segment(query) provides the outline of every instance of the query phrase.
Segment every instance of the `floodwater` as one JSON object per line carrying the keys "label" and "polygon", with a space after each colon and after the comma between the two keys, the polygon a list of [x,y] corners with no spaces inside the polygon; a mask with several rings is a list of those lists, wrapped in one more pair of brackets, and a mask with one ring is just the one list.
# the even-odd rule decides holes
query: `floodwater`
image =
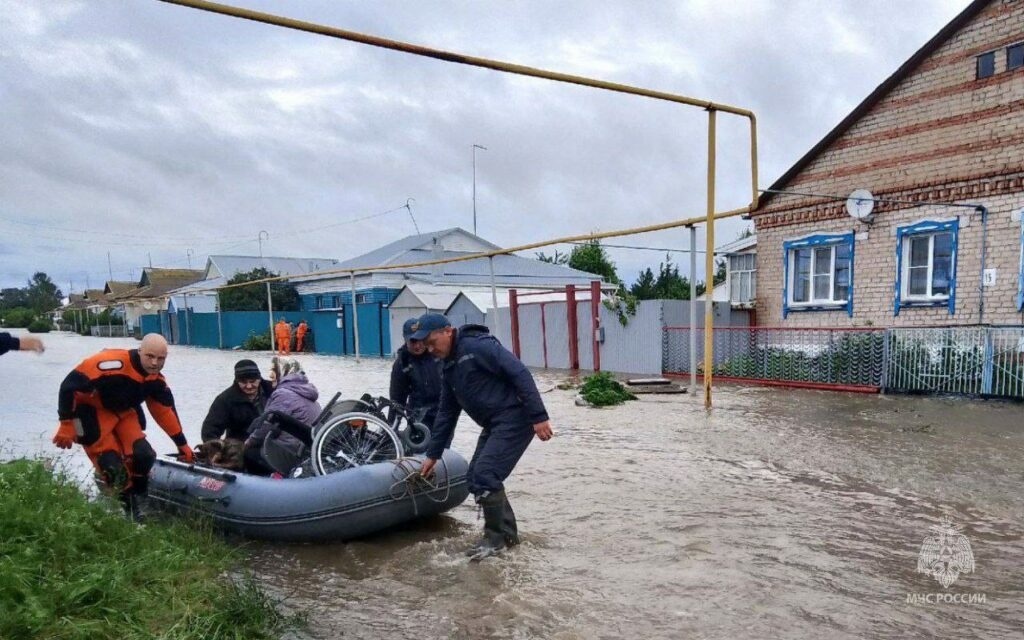
{"label": "floodwater", "polygon": [[[1024,627],[1024,428],[1021,405],[942,398],[861,395],[732,386],[716,388],[714,412],[705,414],[700,396],[652,396],[609,410],[574,407],[572,392],[554,389],[562,374],[536,374],[557,434],[549,443],[534,442],[507,485],[525,542],[501,557],[470,565],[460,552],[477,538],[480,525],[469,502],[441,517],[403,530],[348,544],[294,545],[248,544],[253,570],[271,591],[310,613],[309,637],[318,638],[830,638],[942,637],[1019,638]],[[11,353],[0,358],[0,456],[55,454],[87,476],[83,452],[59,453],[48,442],[56,423],[57,388],[65,373],[83,357],[102,347],[137,343],[52,334],[45,354]],[[194,443],[210,400],[231,381],[231,366],[242,354],[172,346],[166,370],[189,438]],[[304,355],[306,370],[325,396],[340,390],[348,397],[386,391],[390,362]],[[947,588],[916,569],[923,540],[947,516],[969,541],[976,567]],[[468,456],[479,430],[463,419],[453,446]],[[168,438],[153,425],[148,432],[158,451],[174,450]]]}

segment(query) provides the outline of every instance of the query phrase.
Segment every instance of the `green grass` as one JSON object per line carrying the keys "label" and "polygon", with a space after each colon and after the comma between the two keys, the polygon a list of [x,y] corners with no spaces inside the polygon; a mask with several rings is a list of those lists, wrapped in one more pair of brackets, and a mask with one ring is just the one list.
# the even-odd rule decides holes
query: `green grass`
{"label": "green grass", "polygon": [[206,527],[191,523],[153,521],[141,527],[127,521],[107,500],[88,501],[72,481],[52,473],[40,462],[20,460],[0,465],[0,638],[13,640],[34,638],[63,639],[254,639],[277,638],[302,624],[300,617],[280,613],[273,600],[254,583],[253,578],[238,571],[241,556]]}

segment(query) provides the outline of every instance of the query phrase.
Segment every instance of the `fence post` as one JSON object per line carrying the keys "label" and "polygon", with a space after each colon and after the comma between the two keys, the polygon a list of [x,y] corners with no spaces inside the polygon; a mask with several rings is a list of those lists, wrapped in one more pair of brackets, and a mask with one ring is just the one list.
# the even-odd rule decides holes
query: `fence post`
{"label": "fence post", "polygon": [[566,287],[567,318],[568,330],[569,368],[574,371],[579,369],[578,334],[578,320],[576,304],[575,286],[569,283]]}
{"label": "fence post", "polygon": [[[516,289],[509,289],[510,315],[510,327],[512,347],[513,353],[517,358],[521,358],[519,334],[518,301]],[[497,329],[497,316],[499,311],[496,307],[495,312],[495,326]]]}
{"label": "fence post", "polygon": [[600,371],[600,344],[599,339],[600,319],[599,315],[601,290],[600,285],[600,281],[591,281],[591,301],[592,323],[592,333],[591,337],[593,346],[593,367],[594,371]]}
{"label": "fence post", "polygon": [[880,393],[885,394],[889,387],[890,382],[889,377],[890,360],[892,355],[891,348],[892,333],[890,329],[886,329],[882,331],[883,341],[883,347],[881,367],[880,386]]}

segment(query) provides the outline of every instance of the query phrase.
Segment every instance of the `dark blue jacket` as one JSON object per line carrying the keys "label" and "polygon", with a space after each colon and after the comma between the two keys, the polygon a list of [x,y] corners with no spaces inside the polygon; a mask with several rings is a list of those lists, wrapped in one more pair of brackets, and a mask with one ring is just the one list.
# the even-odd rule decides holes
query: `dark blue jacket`
{"label": "dark blue jacket", "polygon": [[[439,361],[431,355],[413,356],[404,345],[398,349],[391,373],[389,395],[390,400],[413,411],[425,410],[423,414],[432,420],[437,411],[442,389],[441,370]],[[432,426],[428,421],[427,426]]]}
{"label": "dark blue jacket", "polygon": [[0,335],[0,355],[4,354],[10,350],[20,350],[20,339],[13,336],[9,333],[3,331]]}
{"label": "dark blue jacket", "polygon": [[439,459],[462,410],[484,429],[489,429],[497,422],[519,422],[526,428],[549,419],[532,375],[522,362],[490,335],[487,328],[479,325],[464,325],[455,332],[451,354],[441,362],[443,382],[439,411],[432,430],[432,439],[425,455],[430,458]]}

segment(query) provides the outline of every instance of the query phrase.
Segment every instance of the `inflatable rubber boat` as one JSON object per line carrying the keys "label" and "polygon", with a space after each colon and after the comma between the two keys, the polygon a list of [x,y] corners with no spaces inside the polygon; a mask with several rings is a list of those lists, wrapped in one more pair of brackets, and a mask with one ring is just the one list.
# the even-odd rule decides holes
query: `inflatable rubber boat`
{"label": "inflatable rubber boat", "polygon": [[211,518],[216,526],[252,538],[287,541],[342,541],[362,537],[415,520],[443,513],[462,503],[468,495],[466,476],[468,464],[462,456],[450,449],[445,451],[429,482],[417,474],[423,458],[405,458],[360,466],[313,477],[276,479],[185,463],[169,457],[159,457],[149,477],[150,507],[186,515],[201,514]]}

